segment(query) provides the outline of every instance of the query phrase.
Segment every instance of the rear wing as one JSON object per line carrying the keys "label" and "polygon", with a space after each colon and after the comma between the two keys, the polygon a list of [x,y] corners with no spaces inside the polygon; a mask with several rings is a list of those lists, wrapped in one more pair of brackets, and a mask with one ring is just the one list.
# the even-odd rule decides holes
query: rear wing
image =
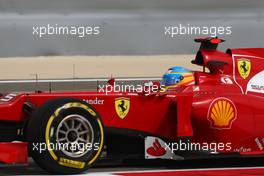
{"label": "rear wing", "polygon": [[216,50],[219,43],[221,43],[225,41],[225,40],[217,38],[218,37],[209,37],[205,38],[196,38],[194,41],[198,43],[201,43],[200,48],[199,50],[203,49],[208,50]]}
{"label": "rear wing", "polygon": [[229,73],[231,70],[232,64],[232,60],[231,55],[217,50],[218,44],[219,44],[225,41],[225,40],[217,38],[218,37],[208,37],[206,38],[197,38],[193,41],[200,43],[201,43],[200,48],[197,53],[195,59],[191,61],[194,64],[202,66],[205,68],[206,66],[210,71],[212,73],[224,73],[222,72]]}

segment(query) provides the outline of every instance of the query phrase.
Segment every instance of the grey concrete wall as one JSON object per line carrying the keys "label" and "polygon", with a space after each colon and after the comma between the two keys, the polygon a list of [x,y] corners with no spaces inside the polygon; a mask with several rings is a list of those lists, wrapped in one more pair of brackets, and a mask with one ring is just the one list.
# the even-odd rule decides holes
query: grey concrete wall
{"label": "grey concrete wall", "polygon": [[[263,37],[264,25],[264,1],[258,0],[168,0],[0,0],[0,57],[27,56],[52,55],[138,55],[161,54],[173,54],[194,53],[197,46],[193,42],[193,38],[198,35],[184,35],[171,38],[168,36],[164,35],[164,26],[172,25],[185,24],[200,26],[232,26],[232,35],[226,35],[220,36],[228,41],[220,48],[235,47],[264,47]],[[100,26],[100,35],[81,38],[74,36],[48,36],[40,38],[32,34],[33,31],[32,26],[41,26],[46,24],[73,26]]]}

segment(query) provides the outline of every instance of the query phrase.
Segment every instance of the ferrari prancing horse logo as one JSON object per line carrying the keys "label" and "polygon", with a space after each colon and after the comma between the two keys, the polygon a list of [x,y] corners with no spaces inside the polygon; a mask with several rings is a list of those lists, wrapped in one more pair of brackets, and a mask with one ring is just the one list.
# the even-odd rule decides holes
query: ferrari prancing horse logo
{"label": "ferrari prancing horse logo", "polygon": [[129,113],[130,105],[130,100],[129,98],[119,97],[121,98],[116,98],[115,101],[115,109],[118,116],[122,119],[124,119],[127,115]]}
{"label": "ferrari prancing horse logo", "polygon": [[250,60],[242,58],[240,59],[238,59],[237,63],[238,71],[240,75],[243,79],[245,79],[249,76],[251,69],[251,64]]}

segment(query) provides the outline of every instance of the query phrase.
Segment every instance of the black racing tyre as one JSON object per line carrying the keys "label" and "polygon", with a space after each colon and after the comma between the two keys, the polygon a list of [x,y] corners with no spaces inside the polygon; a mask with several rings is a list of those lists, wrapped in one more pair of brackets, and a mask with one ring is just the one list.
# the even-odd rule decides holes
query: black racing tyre
{"label": "black racing tyre", "polygon": [[62,98],[48,101],[34,112],[33,115],[28,124],[26,136],[29,143],[29,150],[30,154],[34,160],[39,166],[53,174],[77,174],[86,170],[94,164],[99,157],[103,148],[104,142],[104,131],[100,116],[90,105],[77,99],[69,98]]}

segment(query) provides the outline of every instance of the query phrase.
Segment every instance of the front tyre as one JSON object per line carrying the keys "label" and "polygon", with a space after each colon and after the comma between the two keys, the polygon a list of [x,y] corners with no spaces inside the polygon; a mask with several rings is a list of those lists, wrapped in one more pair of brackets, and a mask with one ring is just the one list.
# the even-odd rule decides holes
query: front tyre
{"label": "front tyre", "polygon": [[69,98],[58,99],[49,101],[35,111],[32,118],[30,119],[27,130],[27,136],[29,143],[31,155],[37,164],[44,169],[52,173],[59,174],[75,174],[83,172],[93,165],[99,157],[103,147],[104,139],[104,135],[103,126],[99,114],[88,104],[80,100]]}

